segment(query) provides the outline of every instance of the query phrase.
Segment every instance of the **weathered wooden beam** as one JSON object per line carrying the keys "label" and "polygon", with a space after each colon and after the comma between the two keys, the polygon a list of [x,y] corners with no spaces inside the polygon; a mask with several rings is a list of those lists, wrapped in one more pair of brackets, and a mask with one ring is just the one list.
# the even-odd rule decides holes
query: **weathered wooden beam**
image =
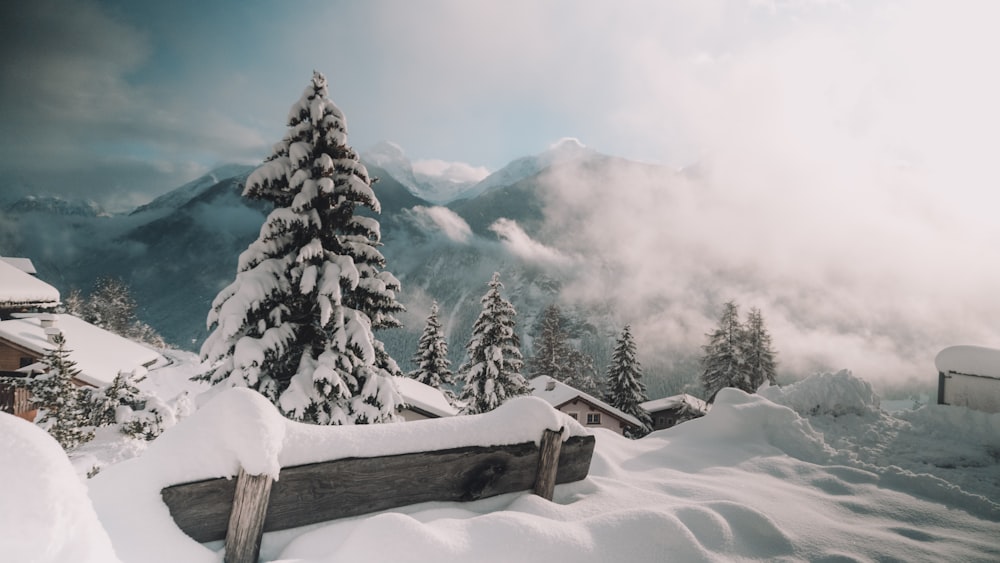
{"label": "weathered wooden beam", "polygon": [[[467,501],[513,492],[533,489],[537,476],[539,447],[531,442],[511,446],[465,447],[445,450],[368,458],[352,458],[284,468],[272,488],[264,525],[264,532],[274,531],[430,501]],[[167,487],[160,492],[179,528],[199,542],[215,541],[225,537],[236,485],[232,479],[213,479]],[[594,447],[594,436],[576,436],[562,443],[555,483],[565,483],[581,480],[587,476]]]}
{"label": "weathered wooden beam", "polygon": [[559,459],[562,446],[562,437],[563,429],[557,432],[545,429],[542,436],[533,491],[537,495],[551,501],[553,496],[557,473],[559,466]]}
{"label": "weathered wooden beam", "polygon": [[249,475],[241,468],[236,481],[235,492],[226,535],[224,563],[257,563],[259,556],[265,518],[273,481],[270,475]]}

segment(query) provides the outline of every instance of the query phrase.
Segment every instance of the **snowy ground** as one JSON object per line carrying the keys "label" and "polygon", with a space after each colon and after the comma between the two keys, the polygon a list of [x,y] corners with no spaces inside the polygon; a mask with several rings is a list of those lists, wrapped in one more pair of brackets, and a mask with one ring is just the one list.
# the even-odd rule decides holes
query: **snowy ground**
{"label": "snowy ground", "polygon": [[[342,561],[704,561],[762,560],[857,561],[1000,561],[1000,416],[935,405],[887,414],[866,382],[844,372],[813,377],[784,388],[766,388],[758,396],[724,389],[709,415],[633,442],[601,430],[588,479],[557,487],[553,503],[528,494],[512,494],[470,503],[427,503],[393,511],[265,535],[262,560],[307,563]],[[0,508],[0,554],[34,554],[18,561],[109,561],[108,542],[123,562],[218,561],[220,544],[201,546],[177,531],[158,498],[159,479],[178,474],[198,475],[229,471],[236,463],[269,465],[303,453],[303,436],[330,449],[397,448],[422,432],[414,425],[403,440],[383,428],[380,443],[373,446],[338,428],[304,428],[276,419],[266,403],[231,399],[223,393],[148,446],[104,435],[74,459],[72,469],[45,434],[15,418],[0,415],[0,449],[27,453],[2,458],[0,481],[10,484]],[[438,440],[495,440],[529,430],[537,416],[513,409],[506,420],[466,432],[456,431],[459,418],[445,422]],[[166,399],[186,390],[198,391],[183,380],[193,369],[188,358],[176,356],[171,371],[154,372],[146,386]],[[93,465],[104,467],[95,479],[80,478]]]}

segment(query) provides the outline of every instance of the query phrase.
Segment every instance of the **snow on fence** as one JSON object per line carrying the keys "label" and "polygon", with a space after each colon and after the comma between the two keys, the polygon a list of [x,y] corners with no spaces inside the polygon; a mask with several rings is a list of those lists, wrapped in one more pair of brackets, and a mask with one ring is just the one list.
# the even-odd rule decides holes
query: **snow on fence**
{"label": "snow on fence", "polygon": [[[160,493],[178,527],[195,541],[204,542],[226,539],[225,563],[257,562],[263,532],[275,531],[429,501],[469,501],[527,489],[551,501],[555,484],[583,480],[588,474],[595,441],[581,426],[540,400],[529,398],[513,401],[490,414],[385,425],[316,428],[285,421],[287,426],[280,439],[287,451],[280,451],[280,471],[259,459],[243,459],[236,479],[214,478],[167,486]],[[312,441],[314,450],[303,458],[304,445]],[[324,451],[334,460],[317,461]],[[289,460],[304,460],[312,462],[289,464]],[[329,445],[340,442],[340,449]]]}

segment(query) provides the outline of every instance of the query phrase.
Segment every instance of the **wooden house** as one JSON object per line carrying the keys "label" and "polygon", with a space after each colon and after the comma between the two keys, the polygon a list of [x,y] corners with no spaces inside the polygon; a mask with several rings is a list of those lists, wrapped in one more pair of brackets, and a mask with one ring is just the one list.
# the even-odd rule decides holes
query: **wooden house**
{"label": "wooden house", "polygon": [[682,394],[644,402],[640,405],[650,414],[653,424],[653,430],[659,430],[666,429],[691,419],[700,417],[705,415],[708,409],[707,403],[701,399],[688,394]]}
{"label": "wooden house", "polygon": [[581,424],[589,428],[605,428],[624,435],[629,428],[639,428],[643,425],[637,418],[620,410],[615,408],[601,400],[548,376],[539,376],[529,381],[533,395],[549,402],[553,407],[575,419]]}
{"label": "wooden house", "polygon": [[411,421],[456,416],[459,410],[451,405],[443,393],[439,390],[409,377],[396,377],[397,388],[403,400],[403,406],[398,410],[398,414],[407,422]]}

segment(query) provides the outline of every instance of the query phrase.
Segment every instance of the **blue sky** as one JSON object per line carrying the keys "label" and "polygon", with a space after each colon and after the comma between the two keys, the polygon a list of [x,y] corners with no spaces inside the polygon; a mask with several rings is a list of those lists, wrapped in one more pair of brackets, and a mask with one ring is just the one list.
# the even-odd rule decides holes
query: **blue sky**
{"label": "blue sky", "polygon": [[[397,141],[413,159],[444,159],[495,170],[516,157],[539,152],[561,137],[575,137],[601,152],[680,167],[764,141],[794,151],[866,151],[863,158],[904,161],[933,169],[963,164],[955,148],[978,143],[998,116],[989,99],[996,86],[987,69],[996,42],[981,21],[994,21],[991,3],[957,3],[943,14],[933,2],[855,2],[696,0],[673,2],[524,1],[500,2],[426,1],[321,2],[317,1],[163,2],[42,0],[4,4],[0,94],[3,147],[0,168],[8,185],[25,184],[40,193],[58,193],[94,199],[113,207],[127,207],[186,181],[220,163],[258,161],[282,134],[286,113],[316,68],[328,75],[332,97],[348,116],[351,144],[361,151],[382,139]],[[982,93],[979,97],[941,87],[948,83]],[[946,117],[980,121],[960,128]]]}

